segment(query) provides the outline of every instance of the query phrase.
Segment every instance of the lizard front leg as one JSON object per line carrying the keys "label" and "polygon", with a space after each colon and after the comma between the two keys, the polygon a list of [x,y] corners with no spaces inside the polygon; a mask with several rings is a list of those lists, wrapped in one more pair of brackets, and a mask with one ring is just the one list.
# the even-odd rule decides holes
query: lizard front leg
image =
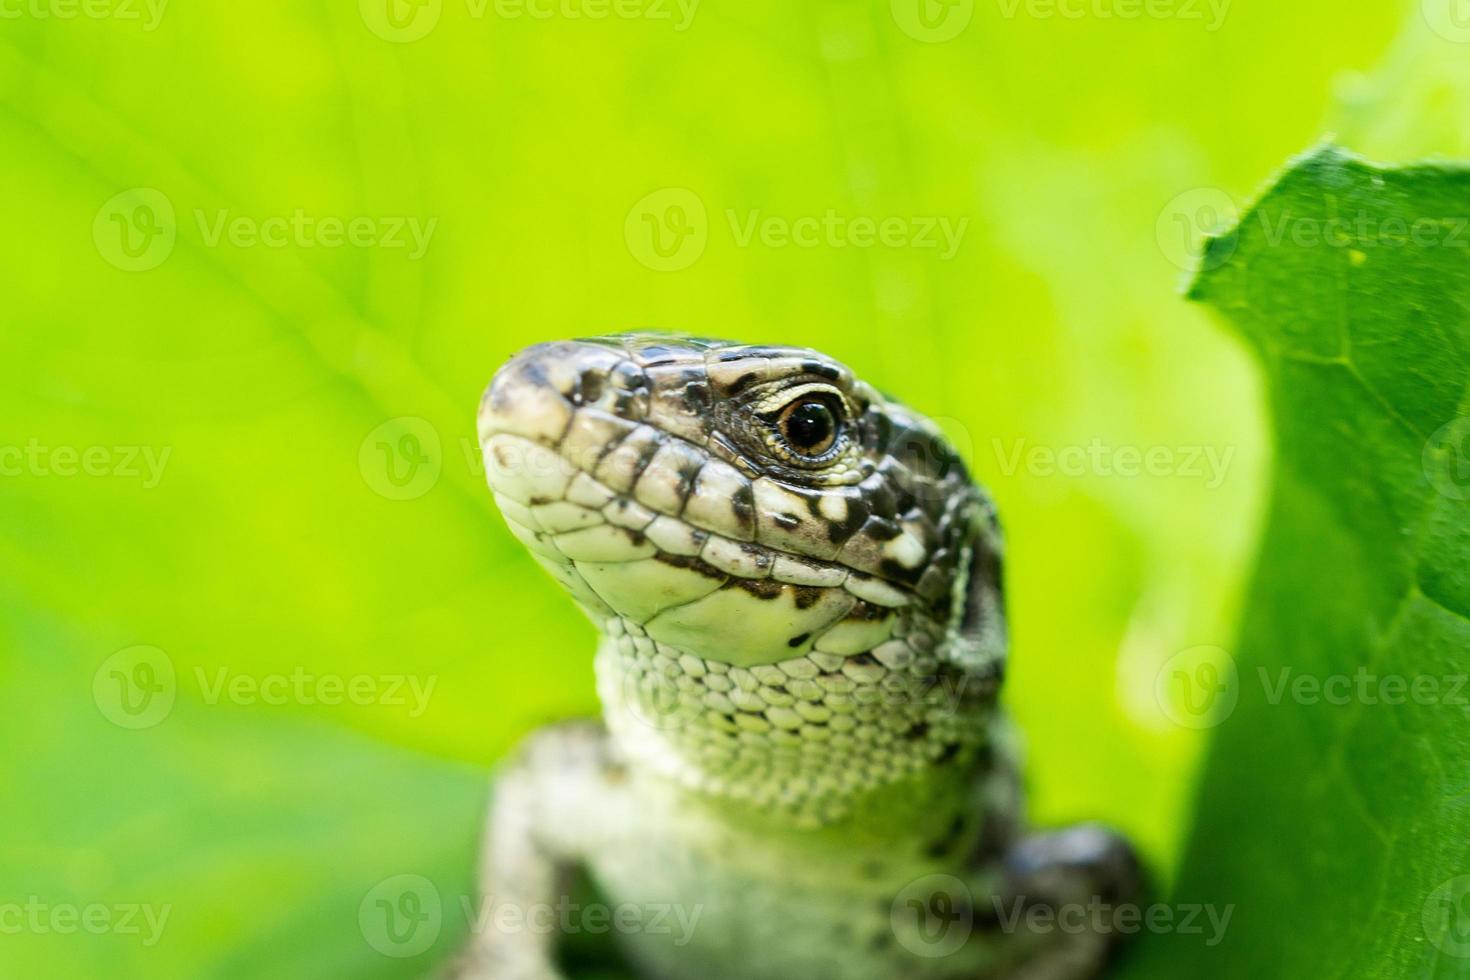
{"label": "lizard front leg", "polygon": [[[451,980],[563,980],[555,962],[559,935],[550,912],[566,894],[576,867],[581,863],[600,792],[608,787],[612,769],[605,730],[598,723],[582,722],[551,726],[532,735],[496,775],[483,840],[478,883],[483,910],[473,929],[472,941],[448,974]],[[514,908],[520,928],[508,931],[496,928],[495,908]]]}
{"label": "lizard front leg", "polygon": [[1107,923],[1091,923],[1091,928],[1059,929],[1053,923],[1038,936],[1026,936],[1027,927],[1014,917],[1022,908],[1048,907],[1054,923],[1069,909],[1075,919],[1093,908],[1112,910],[1120,905],[1138,902],[1144,892],[1144,876],[1130,843],[1109,829],[1093,824],[1083,824],[1057,831],[1031,833],[1014,842],[1003,857],[1004,898],[1011,904],[1012,926],[1024,935],[1011,934],[1011,940],[1030,947],[1040,938],[1040,951],[1026,955],[1010,975],[1015,980],[1074,980],[1098,975],[1122,936]]}

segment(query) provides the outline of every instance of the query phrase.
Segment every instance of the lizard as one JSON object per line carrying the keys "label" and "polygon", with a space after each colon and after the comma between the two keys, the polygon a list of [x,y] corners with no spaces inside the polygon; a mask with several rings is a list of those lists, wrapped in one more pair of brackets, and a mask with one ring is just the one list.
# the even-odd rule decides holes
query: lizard
{"label": "lizard", "polygon": [[650,980],[1083,978],[1102,971],[1118,937],[1096,919],[1078,930],[1031,912],[1138,900],[1144,875],[1129,841],[1099,824],[1030,832],[1024,822],[1017,739],[998,701],[1007,655],[1002,539],[995,507],[935,423],[869,386],[839,361],[805,347],[742,344],[680,335],[633,333],[537,344],[510,358],[489,383],[477,416],[487,481],[510,530],[598,627],[593,663],[602,721],[559,723],[532,734],[496,774],[478,869],[484,901],[520,912],[522,926],[478,928],[451,970],[460,980],[562,980],[557,954],[564,927],[531,927],[532,911],[564,907],[571,876],[584,873],[610,905],[630,913],[615,930],[630,968]]}

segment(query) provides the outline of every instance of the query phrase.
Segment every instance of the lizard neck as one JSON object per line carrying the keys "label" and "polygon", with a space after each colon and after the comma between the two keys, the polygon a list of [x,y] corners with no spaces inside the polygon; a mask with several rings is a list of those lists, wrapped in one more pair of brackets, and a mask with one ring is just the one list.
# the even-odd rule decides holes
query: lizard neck
{"label": "lizard neck", "polygon": [[615,617],[605,622],[596,660],[598,691],[608,728],[620,754],[635,771],[671,781],[693,794],[739,805],[806,827],[828,825],[863,816],[889,822],[973,805],[973,788],[989,767],[990,720],[994,712],[995,684],[982,684],[946,663],[941,630],[920,616],[901,619],[890,639],[872,649],[853,652],[790,651],[786,659],[751,665],[731,664],[652,640],[637,623]]}

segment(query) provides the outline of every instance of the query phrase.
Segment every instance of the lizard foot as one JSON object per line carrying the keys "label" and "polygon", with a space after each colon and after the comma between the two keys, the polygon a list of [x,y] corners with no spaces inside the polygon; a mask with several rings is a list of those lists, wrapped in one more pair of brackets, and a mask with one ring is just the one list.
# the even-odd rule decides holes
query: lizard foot
{"label": "lizard foot", "polygon": [[1017,980],[1070,980],[1097,976],[1126,935],[1116,926],[1117,909],[1139,902],[1145,892],[1145,876],[1133,848],[1122,836],[1096,824],[1085,824],[1059,831],[1029,835],[1016,843],[1005,856],[1004,868],[1012,903],[1012,925],[1033,933],[1033,938],[1048,940],[1009,975]]}

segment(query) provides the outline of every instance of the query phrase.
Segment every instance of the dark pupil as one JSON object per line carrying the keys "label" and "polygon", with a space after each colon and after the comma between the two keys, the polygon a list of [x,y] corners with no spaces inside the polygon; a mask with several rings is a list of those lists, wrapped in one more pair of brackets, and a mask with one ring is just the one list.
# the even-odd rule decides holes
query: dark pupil
{"label": "dark pupil", "polygon": [[822,448],[832,437],[836,423],[829,407],[821,402],[813,401],[797,406],[787,418],[786,435],[795,448],[808,450]]}

